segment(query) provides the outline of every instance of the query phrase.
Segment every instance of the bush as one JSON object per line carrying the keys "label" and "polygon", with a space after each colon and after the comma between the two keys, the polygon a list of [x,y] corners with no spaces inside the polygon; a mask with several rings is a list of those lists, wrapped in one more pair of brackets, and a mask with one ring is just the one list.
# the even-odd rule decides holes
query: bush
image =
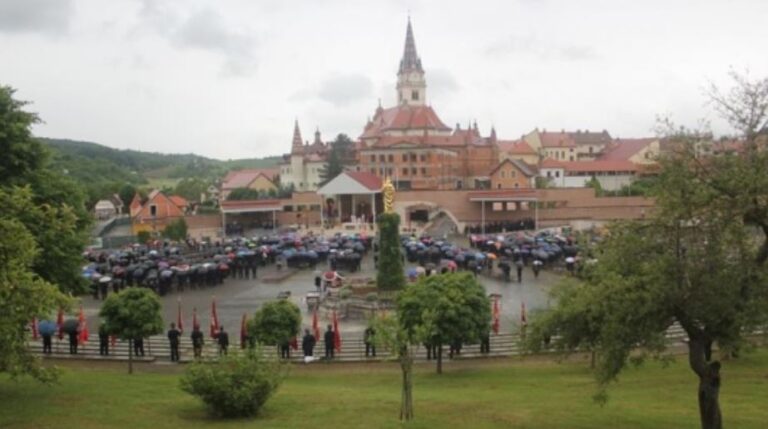
{"label": "bush", "polygon": [[181,390],[201,398],[213,416],[226,418],[254,416],[276,391],[284,376],[284,367],[277,361],[263,357],[261,350],[255,349],[242,354],[223,358],[218,361],[197,362],[190,365],[181,380]]}
{"label": "bush", "polygon": [[352,295],[352,290],[350,286],[343,286],[339,291],[339,295],[340,299],[344,300],[349,299]]}
{"label": "bush", "polygon": [[373,302],[378,301],[378,294],[375,292],[371,292],[366,295],[365,300],[368,302]]}
{"label": "bush", "polygon": [[151,233],[148,231],[144,230],[137,232],[137,242],[141,244],[146,244],[151,238]]}

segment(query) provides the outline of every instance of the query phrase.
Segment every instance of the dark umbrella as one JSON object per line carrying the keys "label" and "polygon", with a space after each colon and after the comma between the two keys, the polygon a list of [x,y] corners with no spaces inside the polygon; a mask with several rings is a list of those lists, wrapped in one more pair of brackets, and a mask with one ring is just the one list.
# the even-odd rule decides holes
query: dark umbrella
{"label": "dark umbrella", "polygon": [[62,326],[62,330],[66,333],[75,333],[78,331],[79,325],[79,321],[76,319],[69,319],[64,322]]}

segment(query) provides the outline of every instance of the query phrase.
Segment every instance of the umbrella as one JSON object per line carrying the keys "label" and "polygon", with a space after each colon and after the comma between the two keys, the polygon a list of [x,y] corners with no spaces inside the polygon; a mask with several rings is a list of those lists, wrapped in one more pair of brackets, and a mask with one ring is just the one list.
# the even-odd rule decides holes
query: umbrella
{"label": "umbrella", "polygon": [[112,281],[112,278],[109,276],[103,276],[99,278],[99,282],[102,283],[108,283]]}
{"label": "umbrella", "polygon": [[488,253],[487,256],[489,259],[493,260],[497,259],[497,256],[493,253]]}
{"label": "umbrella", "polygon": [[62,330],[66,333],[75,333],[78,331],[79,325],[79,321],[76,319],[68,319],[63,323]]}
{"label": "umbrella", "polygon": [[419,272],[415,269],[417,268],[410,268],[407,272],[407,276],[410,277],[417,277],[418,273]]}
{"label": "umbrella", "polygon": [[39,323],[38,328],[40,335],[53,335],[56,333],[57,327],[56,323],[52,321],[48,320],[44,320]]}

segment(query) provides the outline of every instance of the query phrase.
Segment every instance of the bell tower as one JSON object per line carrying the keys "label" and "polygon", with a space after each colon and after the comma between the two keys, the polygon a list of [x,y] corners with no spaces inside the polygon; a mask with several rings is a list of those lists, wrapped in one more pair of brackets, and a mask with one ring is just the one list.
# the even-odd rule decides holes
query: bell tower
{"label": "bell tower", "polygon": [[426,83],[421,61],[417,53],[413,33],[411,22],[409,16],[407,27],[405,44],[403,56],[400,62],[397,85],[398,103],[417,106],[425,105],[426,91]]}

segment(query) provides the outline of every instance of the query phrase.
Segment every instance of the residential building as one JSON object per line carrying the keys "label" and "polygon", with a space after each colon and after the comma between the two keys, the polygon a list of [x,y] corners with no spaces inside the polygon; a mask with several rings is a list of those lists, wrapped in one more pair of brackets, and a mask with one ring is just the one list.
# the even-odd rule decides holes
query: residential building
{"label": "residential building", "polygon": [[522,161],[517,159],[505,159],[492,169],[489,174],[490,178],[490,189],[509,189],[530,188],[535,187],[535,180],[536,174],[533,168]]}
{"label": "residential building", "polygon": [[585,187],[586,183],[594,178],[596,178],[604,190],[618,190],[630,184],[640,172],[640,168],[635,164],[629,161],[559,161],[546,158],[539,167],[540,176],[546,179],[551,187]]}
{"label": "residential building", "polygon": [[629,161],[635,164],[644,165],[655,165],[660,154],[660,140],[657,138],[638,138],[636,139],[615,139],[610,146],[606,148],[603,152],[597,159],[603,161]]}
{"label": "residential building", "polygon": [[583,130],[571,131],[549,132],[545,129],[540,131],[537,128],[522,138],[543,157],[561,161],[581,161],[594,160],[612,143],[610,134],[605,130],[599,132],[581,131]]}
{"label": "residential building", "polygon": [[221,190],[221,197],[226,200],[232,190],[240,188],[248,188],[267,193],[272,190],[277,191],[280,178],[281,168],[264,168],[260,169],[252,169],[238,170],[228,173],[222,181]]}
{"label": "residential building", "polygon": [[186,213],[185,211],[188,204],[184,198],[177,196],[173,196],[169,197],[159,190],[153,190],[143,203],[138,193],[135,195],[130,206],[130,210],[132,229],[133,233],[137,234],[141,231],[148,231],[152,233],[160,233],[169,224],[174,221],[185,217]]}
{"label": "residential building", "polygon": [[109,219],[113,217],[117,214],[117,210],[114,203],[108,199],[98,200],[94,207],[94,214],[97,220],[104,220]]}

